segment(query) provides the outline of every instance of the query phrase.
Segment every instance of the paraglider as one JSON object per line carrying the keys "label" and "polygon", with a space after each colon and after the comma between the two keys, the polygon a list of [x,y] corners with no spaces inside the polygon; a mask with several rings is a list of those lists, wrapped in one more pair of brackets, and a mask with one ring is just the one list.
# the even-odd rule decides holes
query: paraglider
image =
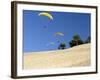
{"label": "paraglider", "polygon": [[53,20],[53,17],[50,13],[46,12],[41,12],[37,15],[41,16],[45,16],[49,18],[51,20]]}
{"label": "paraglider", "polygon": [[53,45],[56,43],[52,42],[49,44]]}
{"label": "paraglider", "polygon": [[47,46],[54,45],[56,44],[53,42],[51,42],[47,44]]}
{"label": "paraglider", "polygon": [[61,42],[60,39],[61,41],[60,37],[61,39],[64,35],[65,34],[61,32],[57,32],[53,35],[59,40],[56,42],[60,43]]}
{"label": "paraglider", "polygon": [[63,36],[65,35],[61,32],[57,32],[53,35],[58,36]]}

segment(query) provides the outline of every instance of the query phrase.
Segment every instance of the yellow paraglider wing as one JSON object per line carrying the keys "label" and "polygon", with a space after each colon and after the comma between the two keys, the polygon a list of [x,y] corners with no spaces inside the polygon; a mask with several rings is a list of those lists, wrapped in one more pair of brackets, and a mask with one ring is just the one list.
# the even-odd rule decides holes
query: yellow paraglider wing
{"label": "yellow paraglider wing", "polygon": [[65,35],[61,32],[56,32],[55,35],[55,36],[59,35],[57,36],[63,36]]}
{"label": "yellow paraglider wing", "polygon": [[50,13],[46,12],[42,12],[37,15],[42,16],[46,16],[50,19],[53,20],[53,17]]}

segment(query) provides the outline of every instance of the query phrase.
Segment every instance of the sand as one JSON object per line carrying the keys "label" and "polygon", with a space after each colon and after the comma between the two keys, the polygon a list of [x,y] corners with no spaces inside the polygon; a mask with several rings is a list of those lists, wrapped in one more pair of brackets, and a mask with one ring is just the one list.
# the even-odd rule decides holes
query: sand
{"label": "sand", "polygon": [[91,57],[90,50],[91,52],[90,48],[91,44],[89,43],[87,44],[85,44],[81,45],[66,49],[62,50],[49,51],[41,52],[35,52],[25,53],[23,59],[24,59],[23,64],[24,69],[36,69],[51,68],[57,68],[72,67],[77,67],[86,66],[90,66],[91,64],[91,59],[90,59]]}

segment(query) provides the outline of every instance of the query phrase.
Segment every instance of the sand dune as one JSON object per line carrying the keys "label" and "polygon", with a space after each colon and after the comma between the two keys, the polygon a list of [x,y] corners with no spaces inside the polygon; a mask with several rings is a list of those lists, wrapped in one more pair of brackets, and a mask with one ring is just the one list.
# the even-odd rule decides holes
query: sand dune
{"label": "sand dune", "polygon": [[91,59],[90,61],[91,56],[90,58],[91,55],[90,52],[91,54],[90,50],[91,52],[90,48],[91,44],[89,43],[90,44],[85,44],[73,47],[68,49],[60,50],[53,51],[37,52],[32,52],[24,54],[24,60],[23,62],[24,66],[23,64],[24,69],[32,69],[36,68],[34,69],[45,68],[56,68],[60,67],[58,68],[65,67],[72,67],[79,66],[77,67],[84,66],[90,66]]}

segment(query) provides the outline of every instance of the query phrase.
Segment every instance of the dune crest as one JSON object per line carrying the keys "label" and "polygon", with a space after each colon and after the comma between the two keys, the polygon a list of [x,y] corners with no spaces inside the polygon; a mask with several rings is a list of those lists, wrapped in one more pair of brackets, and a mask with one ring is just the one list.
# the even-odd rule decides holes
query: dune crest
{"label": "dune crest", "polygon": [[23,63],[24,65],[23,64],[24,69],[36,69],[51,68],[57,68],[72,67],[77,67],[86,66],[90,66],[91,64],[91,58],[90,60],[91,56],[91,44],[89,43],[87,44],[85,44],[73,47],[68,49],[60,50],[51,51],[37,52],[32,52],[25,54],[24,55],[24,59]]}

